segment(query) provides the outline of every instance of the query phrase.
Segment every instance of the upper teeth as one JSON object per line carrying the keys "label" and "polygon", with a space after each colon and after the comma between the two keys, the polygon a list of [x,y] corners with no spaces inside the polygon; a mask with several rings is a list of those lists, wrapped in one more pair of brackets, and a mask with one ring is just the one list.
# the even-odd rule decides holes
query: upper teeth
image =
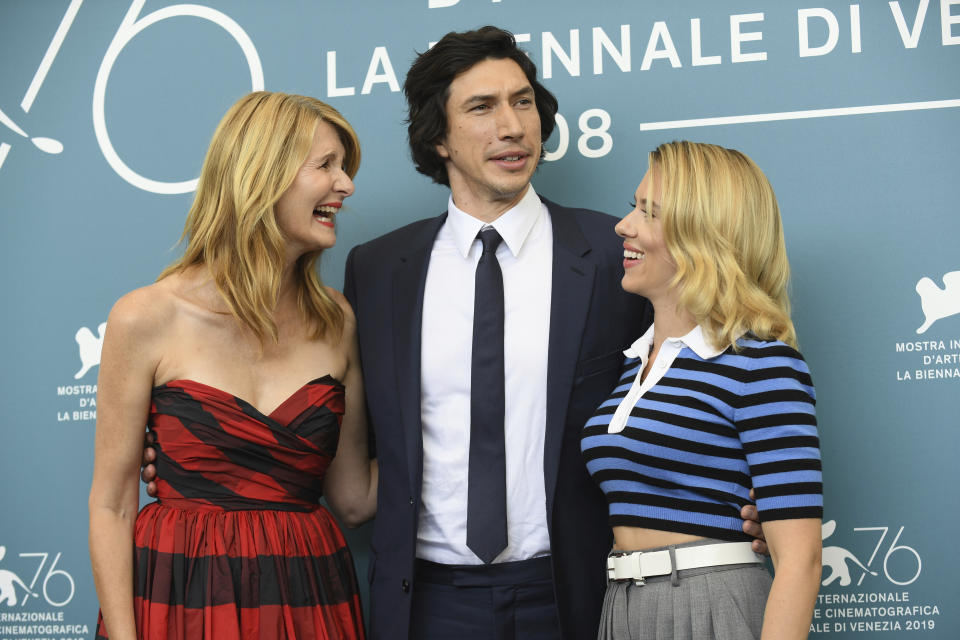
{"label": "upper teeth", "polygon": [[644,258],[645,253],[641,251],[624,250],[624,257],[628,259],[633,259],[635,260]]}
{"label": "upper teeth", "polygon": [[337,208],[333,206],[323,205],[315,208],[313,213],[328,214],[333,214],[337,213]]}
{"label": "upper teeth", "polygon": [[512,156],[505,156],[501,158],[502,160],[509,161],[514,161],[519,160],[521,156],[519,155],[514,155]]}

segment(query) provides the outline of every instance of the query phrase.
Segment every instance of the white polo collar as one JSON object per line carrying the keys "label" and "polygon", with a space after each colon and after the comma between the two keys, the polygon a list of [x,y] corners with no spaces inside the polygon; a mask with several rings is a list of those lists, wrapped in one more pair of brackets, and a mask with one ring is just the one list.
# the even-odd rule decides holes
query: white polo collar
{"label": "white polo collar", "polygon": [[[678,351],[684,346],[688,347],[699,357],[705,361],[714,358],[726,351],[726,346],[719,348],[712,346],[705,338],[701,325],[697,326],[682,337],[667,337],[664,342],[675,346]],[[623,352],[626,357],[633,358],[639,358],[645,362],[649,356],[654,336],[654,328],[652,324],[646,332],[627,349]]]}
{"label": "white polo collar", "polygon": [[[515,206],[505,212],[490,224],[500,235],[513,256],[517,256],[544,208],[532,185],[529,185],[525,194]],[[488,225],[456,207],[451,194],[448,204],[448,214],[446,223],[450,226],[457,249],[466,260],[471,247],[481,229]]]}

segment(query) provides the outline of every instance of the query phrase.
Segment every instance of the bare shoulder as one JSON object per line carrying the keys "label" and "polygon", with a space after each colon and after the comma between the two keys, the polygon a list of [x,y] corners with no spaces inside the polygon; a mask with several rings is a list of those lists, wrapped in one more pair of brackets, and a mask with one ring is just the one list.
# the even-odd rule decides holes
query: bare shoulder
{"label": "bare shoulder", "polygon": [[355,323],[355,316],[351,305],[343,293],[330,286],[325,286],[324,288],[329,297],[336,303],[339,305],[344,314],[345,324],[352,327]]}
{"label": "bare shoulder", "polygon": [[108,332],[120,337],[121,336],[139,340],[154,339],[162,334],[165,327],[168,327],[175,314],[175,300],[168,283],[162,281],[133,290],[121,297],[114,305],[108,317]]}
{"label": "bare shoulder", "polygon": [[198,315],[211,315],[208,309],[205,314],[201,313],[209,304],[210,293],[206,290],[212,289],[212,285],[205,281],[202,273],[192,271],[172,274],[154,283],[134,290],[121,297],[115,304],[108,319],[108,331],[116,330],[135,340],[140,344],[162,346],[191,325],[191,319]]}
{"label": "bare shoulder", "polygon": [[171,320],[175,313],[171,295],[164,283],[155,283],[127,293],[115,303],[108,316],[101,358],[99,379],[103,389],[112,389],[114,393],[134,382],[147,388],[163,356],[165,347],[168,343]]}

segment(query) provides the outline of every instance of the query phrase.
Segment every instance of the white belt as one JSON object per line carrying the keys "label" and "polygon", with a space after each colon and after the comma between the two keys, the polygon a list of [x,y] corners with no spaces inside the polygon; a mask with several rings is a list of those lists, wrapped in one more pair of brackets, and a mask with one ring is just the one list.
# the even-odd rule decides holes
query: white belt
{"label": "white belt", "polygon": [[610,555],[607,560],[607,572],[609,581],[634,580],[637,585],[642,585],[646,577],[669,575],[675,570],[679,571],[697,568],[735,564],[762,563],[765,559],[752,551],[750,541],[749,542],[723,543],[674,548],[675,562],[671,562],[671,551],[667,549],[650,552],[638,551],[629,552],[622,555]]}

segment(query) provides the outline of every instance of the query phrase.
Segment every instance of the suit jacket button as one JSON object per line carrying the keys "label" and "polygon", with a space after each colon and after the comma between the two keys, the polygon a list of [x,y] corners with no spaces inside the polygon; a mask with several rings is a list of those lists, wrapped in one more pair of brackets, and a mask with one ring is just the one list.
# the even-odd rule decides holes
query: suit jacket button
{"label": "suit jacket button", "polygon": [[411,497],[409,500],[409,504],[412,506],[416,505],[415,504],[415,502],[414,498]]}
{"label": "suit jacket button", "polygon": [[403,579],[401,582],[401,591],[404,593],[408,593],[410,589],[410,585],[408,581],[409,580]]}

